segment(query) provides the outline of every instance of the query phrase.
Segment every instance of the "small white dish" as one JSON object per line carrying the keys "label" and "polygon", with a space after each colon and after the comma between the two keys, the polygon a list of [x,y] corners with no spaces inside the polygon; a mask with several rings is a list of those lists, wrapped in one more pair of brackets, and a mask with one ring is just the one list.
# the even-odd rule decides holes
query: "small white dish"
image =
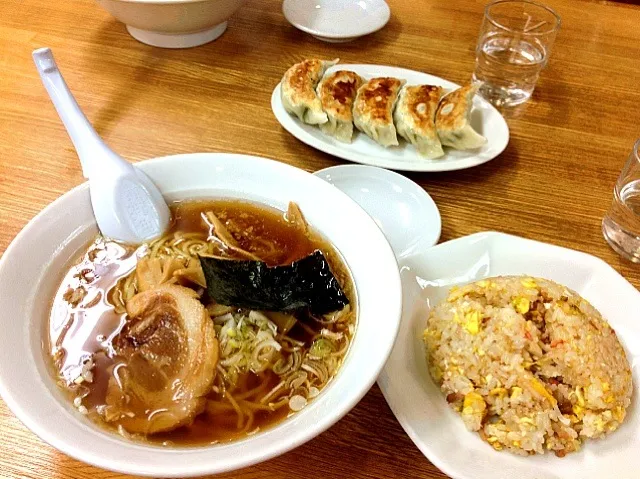
{"label": "small white dish", "polygon": [[[403,289],[403,316],[397,341],[378,382],[387,401],[403,428],[426,457],[446,474],[455,479],[505,479],[524,478],[547,479],[569,479],[636,478],[640,467],[640,325],[634,312],[640,311],[640,293],[610,266],[594,256],[548,244],[499,233],[490,232],[476,234],[447,242],[400,260]],[[448,405],[444,397],[429,375],[421,337],[430,308],[445,297],[451,286],[470,282],[490,276],[524,274],[551,279],[574,289],[598,309],[615,330],[623,345],[632,368],[634,391],[627,418],[619,429],[603,439],[586,441],[581,450],[560,459],[552,454],[524,457],[505,452],[498,452],[481,440],[477,433],[467,431],[460,417]]]}
{"label": "small white dish", "polygon": [[367,213],[345,194],[313,175],[280,162],[251,156],[228,154],[193,154],[168,157],[136,164],[156,185],[169,201],[193,198],[241,198],[285,210],[290,200],[298,203],[309,223],[328,239],[343,257],[351,273],[356,291],[359,318],[353,341],[338,373],[316,398],[299,412],[269,429],[233,442],[201,447],[162,447],[134,442],[100,428],[80,413],[58,387],[51,372],[50,359],[45,351],[51,300],[59,284],[62,272],[98,234],[91,205],[88,184],[84,183],[59,198],[36,216],[14,239],[0,260],[0,392],[7,405],[24,424],[42,439],[69,456],[105,469],[138,476],[163,477],[185,477],[200,476],[238,469],[272,458],[298,446],[326,430],[357,404],[374,383],[392,348],[400,322],[402,295],[397,262],[386,238]]}
{"label": "small white dish", "polygon": [[[450,171],[473,167],[494,159],[506,148],[509,140],[509,129],[503,116],[490,104],[477,94],[474,99],[471,120],[472,126],[487,139],[487,143],[479,149],[460,151],[445,147],[445,156],[436,160],[422,158],[414,147],[403,140],[398,147],[384,148],[362,133],[355,131],[353,142],[349,144],[341,142],[325,134],[315,126],[304,124],[285,110],[281,100],[281,85],[278,83],[272,94],[271,103],[272,109],[277,119],[286,130],[301,141],[318,150],[349,161],[396,170],[429,172]],[[459,85],[429,74],[390,66],[339,64],[328,69],[329,73],[338,70],[351,70],[366,79],[382,76],[394,77],[407,80],[407,85],[429,84],[443,87],[447,92],[456,89]]]}
{"label": "small white dish", "polygon": [[292,25],[322,41],[333,43],[341,43],[351,41],[359,37],[370,34],[383,28],[390,19],[390,10],[388,4],[383,0],[284,0],[282,9],[285,17]]}
{"label": "small white dish", "polygon": [[381,168],[358,165],[342,165],[319,170],[315,175],[334,185],[356,201],[374,220],[388,239],[398,259],[437,244],[441,231],[441,216],[435,203],[428,193],[416,183],[397,173]]}

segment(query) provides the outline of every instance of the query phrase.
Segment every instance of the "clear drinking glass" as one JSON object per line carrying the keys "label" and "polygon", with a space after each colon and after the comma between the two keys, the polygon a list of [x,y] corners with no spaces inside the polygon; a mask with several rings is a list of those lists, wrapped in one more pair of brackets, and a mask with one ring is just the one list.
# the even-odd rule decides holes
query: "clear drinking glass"
{"label": "clear drinking glass", "polygon": [[612,248],[622,256],[634,262],[640,262],[640,138],[635,144],[631,153],[615,185],[613,202],[610,209],[602,221],[602,229],[604,237]]}
{"label": "clear drinking glass", "polygon": [[560,18],[552,9],[533,1],[499,0],[486,5],[482,25],[476,50],[476,65],[472,80],[482,83],[479,91],[484,98],[499,107],[507,107],[521,104],[529,99],[534,89],[540,73],[547,61],[560,24]]}

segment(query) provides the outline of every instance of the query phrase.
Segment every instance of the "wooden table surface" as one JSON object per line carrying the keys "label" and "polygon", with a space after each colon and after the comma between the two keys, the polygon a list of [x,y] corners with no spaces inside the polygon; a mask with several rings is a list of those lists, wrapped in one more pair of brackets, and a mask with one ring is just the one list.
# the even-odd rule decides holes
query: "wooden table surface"
{"label": "wooden table surface", "polygon": [[[48,203],[83,181],[77,157],[34,69],[30,51],[41,46],[51,47],[70,86],[93,125],[114,149],[133,161],[176,153],[199,152],[233,152],[271,157],[313,171],[343,162],[300,143],[281,128],[270,110],[270,93],[288,66],[305,57],[340,58],[345,62],[387,64],[427,72],[460,83],[468,81],[474,65],[474,50],[484,2],[472,0],[390,0],[392,19],[381,32],[345,45],[324,44],[294,29],[284,20],[278,0],[250,0],[230,22],[228,31],[216,42],[188,50],[161,50],[133,41],[124,28],[92,1],[6,0],[0,3],[0,252],[4,251],[17,232]],[[624,261],[611,251],[601,236],[600,222],[611,201],[613,184],[640,130],[640,7],[631,3],[544,0],[562,16],[562,28],[531,102],[507,114],[512,137],[506,151],[493,161],[472,169],[452,173],[407,175],[430,192],[443,214],[442,241],[485,230],[497,230],[585,251],[603,258],[636,286],[640,286],[640,267]],[[321,436],[277,459],[222,477],[235,478],[383,478],[446,478],[419,452],[399,426],[376,385],[347,417]],[[87,465],[63,456],[27,430],[0,400],[0,478],[81,479],[125,478]]]}

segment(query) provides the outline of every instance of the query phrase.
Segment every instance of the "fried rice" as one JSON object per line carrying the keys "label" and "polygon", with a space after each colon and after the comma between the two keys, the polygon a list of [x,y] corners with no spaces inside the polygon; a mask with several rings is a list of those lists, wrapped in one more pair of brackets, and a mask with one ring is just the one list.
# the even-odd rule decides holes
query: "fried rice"
{"label": "fried rice", "polygon": [[630,366],[616,334],[596,309],[574,291],[551,281],[537,278],[509,276],[490,278],[451,290],[447,298],[432,310],[423,335],[430,373],[453,409],[459,412],[467,429],[475,431],[496,450],[507,450],[524,456],[552,450],[559,457],[578,450],[585,438],[599,438],[617,429],[623,421],[631,399],[632,383]]}

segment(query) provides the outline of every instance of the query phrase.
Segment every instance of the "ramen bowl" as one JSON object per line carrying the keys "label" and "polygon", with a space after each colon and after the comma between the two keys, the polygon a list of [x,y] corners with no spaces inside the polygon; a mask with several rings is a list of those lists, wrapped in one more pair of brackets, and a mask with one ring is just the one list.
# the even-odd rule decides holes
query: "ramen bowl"
{"label": "ramen bowl", "polygon": [[330,242],[343,258],[354,284],[358,316],[352,343],[337,374],[321,392],[301,410],[268,429],[234,442],[196,447],[159,446],[126,438],[97,426],[78,411],[57,385],[50,363],[46,339],[52,298],[64,272],[98,233],[91,207],[88,184],[82,184],[64,195],[43,210],[19,233],[0,260],[0,306],[4,314],[0,317],[0,394],[15,415],[39,437],[69,456],[105,469],[131,474],[158,477],[184,477],[220,473],[264,461],[300,445],[326,430],[353,408],[374,383],[390,352],[398,330],[401,312],[401,284],[396,260],[389,244],[372,219],[349,197],[321,179],[289,165],[261,158],[227,154],[174,155],[137,164],[159,188],[167,200],[215,198],[242,199],[285,210],[289,201],[296,201],[310,225]]}
{"label": "ramen bowl", "polygon": [[128,31],[133,37],[143,43],[164,48],[187,48],[201,45],[213,41],[223,34],[227,27],[227,21],[247,0],[97,0],[99,4],[117,19],[125,24]]}

